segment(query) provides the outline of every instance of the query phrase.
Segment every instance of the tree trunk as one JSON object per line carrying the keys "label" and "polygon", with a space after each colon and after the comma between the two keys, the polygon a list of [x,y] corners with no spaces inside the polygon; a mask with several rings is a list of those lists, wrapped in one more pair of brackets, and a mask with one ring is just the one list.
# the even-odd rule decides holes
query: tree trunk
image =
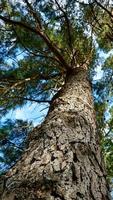
{"label": "tree trunk", "polygon": [[84,70],[73,70],[73,72],[69,74],[65,85],[61,91],[59,97],[53,101],[52,106],[48,115],[43,124],[35,129],[29,137],[30,141],[29,145],[22,157],[18,162],[8,173],[4,191],[1,198],[3,200],[74,200],[106,200],[110,199],[108,186],[106,180],[106,176],[99,144],[98,134],[96,129],[95,116],[90,84],[87,79],[87,72]]}

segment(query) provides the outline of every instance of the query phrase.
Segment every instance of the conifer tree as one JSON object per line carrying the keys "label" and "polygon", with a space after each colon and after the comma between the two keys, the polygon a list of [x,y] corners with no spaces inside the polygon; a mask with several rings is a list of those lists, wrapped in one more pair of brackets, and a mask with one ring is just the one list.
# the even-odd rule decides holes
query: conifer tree
{"label": "conifer tree", "polygon": [[[3,178],[1,188],[1,199],[4,200],[26,200],[33,200],[37,199],[50,200],[106,200],[110,199],[109,190],[106,178],[106,172],[100,146],[100,136],[99,131],[103,132],[105,121],[102,116],[108,105],[106,96],[112,97],[112,63],[113,57],[110,56],[103,65],[106,80],[105,84],[91,84],[91,78],[95,69],[100,61],[98,54],[100,50],[107,52],[112,50],[113,43],[113,21],[112,8],[109,1],[101,1],[93,0],[88,2],[77,0],[67,0],[63,1],[59,0],[25,0],[21,1],[15,0],[2,0],[0,8],[1,12],[0,17],[1,44],[0,57],[1,62],[0,69],[0,106],[1,116],[6,113],[9,109],[22,105],[27,101],[51,104],[45,121],[31,132],[28,138],[29,143],[28,147],[23,153],[22,158],[18,161],[14,167],[10,169]],[[94,101],[92,97],[92,91],[94,87],[96,92],[101,91],[100,100],[94,108]],[[102,97],[103,85],[105,89],[105,98]],[[112,120],[108,122],[112,128]],[[101,123],[97,126],[96,119]]]}

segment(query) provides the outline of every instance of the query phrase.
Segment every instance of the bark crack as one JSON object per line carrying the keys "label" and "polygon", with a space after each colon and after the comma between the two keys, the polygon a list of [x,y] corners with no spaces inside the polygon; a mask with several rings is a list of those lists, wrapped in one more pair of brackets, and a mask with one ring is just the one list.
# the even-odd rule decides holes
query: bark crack
{"label": "bark crack", "polygon": [[77,185],[78,182],[78,177],[76,175],[76,169],[74,164],[73,162],[71,166],[72,174],[72,180],[74,183],[75,181]]}
{"label": "bark crack", "polygon": [[64,195],[59,194],[57,191],[53,190],[52,189],[51,196],[53,196],[55,199],[58,198],[58,200],[64,200],[66,199],[62,196]]}

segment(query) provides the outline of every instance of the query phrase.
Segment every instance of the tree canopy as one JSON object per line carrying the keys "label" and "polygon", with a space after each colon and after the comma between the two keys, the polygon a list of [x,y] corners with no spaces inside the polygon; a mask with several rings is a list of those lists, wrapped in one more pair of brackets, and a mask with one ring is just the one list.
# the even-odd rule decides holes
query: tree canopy
{"label": "tree canopy", "polygon": [[[113,159],[113,143],[112,139],[113,129],[113,57],[112,53],[113,45],[113,22],[112,1],[103,0],[99,1],[95,0],[90,1],[70,0],[32,0],[34,1],[26,0],[21,1],[17,0],[1,0],[0,11],[0,115],[1,117],[11,109],[24,104],[28,101],[40,103],[42,102],[51,104],[54,93],[55,94],[61,89],[65,82],[67,75],[73,67],[82,66],[87,67],[89,71],[89,78],[92,83],[93,92],[97,117],[98,131],[100,135],[107,165],[109,177],[113,177],[112,163]],[[93,80],[97,66],[102,65],[103,76],[100,80],[96,81]],[[107,59],[101,57],[104,51],[108,55]]]}

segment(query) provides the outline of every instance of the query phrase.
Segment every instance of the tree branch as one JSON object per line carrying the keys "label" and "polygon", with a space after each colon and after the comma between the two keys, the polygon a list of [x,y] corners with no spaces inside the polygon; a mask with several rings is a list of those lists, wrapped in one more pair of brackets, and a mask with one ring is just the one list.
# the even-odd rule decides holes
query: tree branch
{"label": "tree branch", "polygon": [[[37,57],[47,58],[47,59],[50,59],[56,61],[57,63],[60,63],[59,60],[56,57],[52,57],[52,56],[47,55],[47,53],[45,53],[44,51],[40,51],[39,50],[37,51],[38,53],[35,53],[36,52],[31,51],[24,44],[21,40],[20,36],[17,34],[17,32],[16,32],[15,28],[13,28],[13,30],[16,35],[16,36],[18,40],[22,46],[28,52],[28,54],[31,54]],[[39,54],[40,53],[40,54]]]}
{"label": "tree branch", "polygon": [[[52,74],[48,75],[50,74],[46,75],[42,74],[38,74],[34,76],[32,76],[33,81],[35,79],[40,79],[47,80],[55,78],[59,76],[62,76],[62,73],[58,73],[56,74]],[[2,82],[7,83],[7,82],[10,83],[15,83],[15,81],[22,81],[23,84],[23,81],[26,81],[26,79],[14,79],[14,77],[12,78],[13,77],[9,78],[5,78],[5,76],[0,76],[0,83],[4,83]],[[30,76],[29,79],[31,79]]]}
{"label": "tree branch", "polygon": [[109,10],[96,0],[94,0],[95,3],[105,11],[113,18],[113,15]]}
{"label": "tree branch", "polygon": [[[38,100],[30,98],[18,96],[14,96],[13,98],[18,99],[20,99],[33,102],[40,103],[51,103],[51,100]],[[12,98],[11,96],[10,98]],[[8,98],[9,98],[9,97],[8,96]]]}
{"label": "tree branch", "polygon": [[37,22],[40,29],[42,29],[42,25],[38,15],[37,14],[32,7],[28,0],[24,0],[24,1],[27,5],[27,7],[28,7],[31,14],[33,15],[34,19],[36,19]]}
{"label": "tree branch", "polygon": [[58,59],[61,65],[64,70],[64,71],[70,69],[70,67],[65,60],[57,48],[45,33],[37,27],[36,29],[32,27],[27,24],[20,21],[18,21],[12,20],[2,16],[0,16],[0,19],[7,23],[8,24],[15,25],[13,26],[18,26],[22,28],[24,28],[36,34],[41,37],[48,47],[54,54]]}
{"label": "tree branch", "polygon": [[71,33],[70,28],[70,23],[68,17],[66,13],[60,5],[57,0],[55,0],[56,3],[60,11],[62,12],[66,22],[68,34],[68,41],[69,39],[68,44],[71,50],[73,50],[72,43]]}

